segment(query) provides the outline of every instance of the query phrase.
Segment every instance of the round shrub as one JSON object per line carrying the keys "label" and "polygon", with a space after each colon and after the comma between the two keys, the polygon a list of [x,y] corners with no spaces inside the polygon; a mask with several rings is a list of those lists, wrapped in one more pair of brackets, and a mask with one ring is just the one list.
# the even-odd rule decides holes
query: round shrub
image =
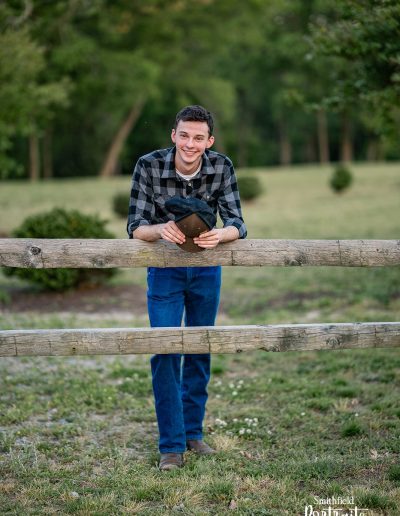
{"label": "round shrub", "polygon": [[260,180],[257,176],[251,175],[238,175],[238,186],[241,200],[247,201],[248,200],[253,200],[259,196],[263,193],[263,189],[262,184]]}
{"label": "round shrub", "polygon": [[335,169],[331,177],[330,182],[331,187],[336,193],[340,193],[345,190],[351,185],[353,178],[351,173],[349,169],[344,165],[338,165]]}
{"label": "round shrub", "polygon": [[[83,239],[90,238],[107,239],[114,238],[114,235],[105,229],[106,221],[100,220],[97,217],[83,214],[76,210],[67,211],[59,208],[55,208],[50,211],[28,217],[18,228],[13,231],[12,236],[18,238],[45,238],[49,239],[78,238]],[[52,269],[16,268],[7,267],[3,271],[8,275],[13,275],[36,284],[48,290],[64,290],[84,285],[93,286],[102,283],[115,273],[115,269],[87,269],[59,268]]]}
{"label": "round shrub", "polygon": [[130,198],[130,193],[128,192],[119,192],[121,193],[116,193],[113,198],[113,211],[119,216],[123,218],[127,218]]}

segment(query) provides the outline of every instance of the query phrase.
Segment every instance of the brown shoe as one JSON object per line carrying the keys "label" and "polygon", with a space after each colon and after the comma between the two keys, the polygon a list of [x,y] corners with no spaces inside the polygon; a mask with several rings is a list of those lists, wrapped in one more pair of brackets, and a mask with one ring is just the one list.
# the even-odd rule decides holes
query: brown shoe
{"label": "brown shoe", "polygon": [[159,467],[160,470],[165,471],[176,469],[182,467],[183,467],[184,463],[183,457],[183,453],[163,453],[165,454],[161,454],[160,460]]}
{"label": "brown shoe", "polygon": [[201,455],[208,455],[218,453],[213,449],[207,444],[202,440],[187,440],[187,449]]}

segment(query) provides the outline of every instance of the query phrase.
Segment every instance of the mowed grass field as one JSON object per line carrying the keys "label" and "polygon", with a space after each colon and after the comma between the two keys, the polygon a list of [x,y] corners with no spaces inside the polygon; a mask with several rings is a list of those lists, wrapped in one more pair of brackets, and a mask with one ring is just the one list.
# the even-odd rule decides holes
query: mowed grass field
{"label": "mowed grass field", "polygon": [[[216,456],[200,458],[188,452],[184,469],[164,474],[157,469],[157,432],[152,397],[148,356],[106,357],[49,357],[5,359],[0,360],[0,514],[210,514],[304,515],[306,505],[320,511],[328,509],[314,498],[353,497],[354,505],[342,503],[339,507],[368,509],[367,515],[400,514],[400,357],[398,349],[373,349],[269,354],[260,352],[213,356],[206,426],[207,440],[220,451]],[[242,205],[250,238],[343,239],[398,239],[400,234],[400,164],[353,165],[354,185],[342,195],[334,195],[327,184],[332,169],[306,166],[253,171],[263,183],[265,193],[255,201]],[[315,322],[400,321],[400,268],[228,267],[224,269],[221,309],[217,324],[261,324]],[[47,182],[33,185],[21,182],[0,182],[0,234],[7,235],[28,215],[58,206],[79,209],[109,220],[108,227],[118,238],[125,238],[125,221],[113,216],[110,203],[114,193],[130,189],[130,178],[125,177],[103,182],[88,179]],[[4,309],[0,314],[0,327],[6,329],[14,327],[135,326],[148,324],[145,315],[134,313],[128,321],[114,313],[95,321],[84,313],[69,316],[34,312],[15,314],[7,312],[7,288],[20,282],[3,276],[0,281]],[[145,288],[145,269],[122,270],[112,281],[113,285],[135,284]]]}

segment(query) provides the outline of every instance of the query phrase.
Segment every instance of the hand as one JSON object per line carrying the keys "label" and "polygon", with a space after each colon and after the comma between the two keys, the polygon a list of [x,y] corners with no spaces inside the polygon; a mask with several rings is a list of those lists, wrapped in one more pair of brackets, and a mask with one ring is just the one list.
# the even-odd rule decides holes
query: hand
{"label": "hand", "polygon": [[170,221],[164,224],[161,224],[160,233],[161,238],[173,243],[180,244],[185,243],[185,235],[181,231],[174,221]]}
{"label": "hand", "polygon": [[200,234],[200,236],[193,238],[194,243],[201,247],[206,249],[210,249],[214,248],[221,242],[223,229],[214,229]]}

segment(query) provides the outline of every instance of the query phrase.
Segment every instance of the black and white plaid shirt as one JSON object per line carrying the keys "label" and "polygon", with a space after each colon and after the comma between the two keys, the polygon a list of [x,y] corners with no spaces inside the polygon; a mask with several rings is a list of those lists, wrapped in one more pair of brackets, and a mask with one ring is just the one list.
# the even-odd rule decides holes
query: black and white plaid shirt
{"label": "black and white plaid shirt", "polygon": [[202,166],[198,175],[188,181],[179,177],[175,168],[175,147],[157,150],[140,158],[137,163],[133,173],[127,228],[129,238],[132,238],[132,232],[142,225],[165,223],[176,218],[164,207],[167,199],[176,196],[187,198],[196,197],[206,202],[213,210],[217,216],[217,208],[224,227],[233,226],[239,230],[239,238],[246,238],[247,232],[242,216],[239,193],[234,168],[229,158],[217,152],[206,150],[203,155]]}

